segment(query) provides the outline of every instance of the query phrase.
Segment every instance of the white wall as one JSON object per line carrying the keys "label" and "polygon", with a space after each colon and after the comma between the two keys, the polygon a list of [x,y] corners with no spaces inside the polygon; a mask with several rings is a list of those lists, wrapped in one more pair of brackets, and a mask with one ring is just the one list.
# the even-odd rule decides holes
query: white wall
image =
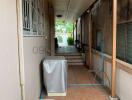
{"label": "white wall", "polygon": [[45,37],[24,37],[24,61],[25,65],[24,63],[25,75],[25,99],[28,100],[37,100],[39,98],[41,89],[40,88],[40,65],[41,61],[46,55],[46,42],[44,38]]}
{"label": "white wall", "polygon": [[16,7],[16,0],[0,0],[0,34],[1,35],[0,38],[0,100],[21,100],[20,84],[19,79],[19,70],[18,53],[18,48],[17,31],[17,24]]}
{"label": "white wall", "polygon": [[[125,71],[119,68],[121,66],[123,66],[118,64],[117,65],[116,81],[116,93],[118,97],[119,95],[120,100],[132,100],[132,91],[131,93],[132,89],[132,75]],[[110,62],[106,62],[106,67],[105,65],[107,72],[107,73],[111,73],[111,63]],[[111,77],[110,74],[109,77]]]}
{"label": "white wall", "polygon": [[[132,89],[132,75],[126,71],[122,69],[121,68],[121,67],[125,67],[126,65],[131,66],[132,69],[132,65],[128,64],[123,63],[125,64],[124,65],[119,63],[120,62],[117,62],[117,66],[116,81],[116,93],[118,97],[119,95],[120,100],[132,100],[132,91],[131,93]],[[111,65],[110,61],[105,60],[104,65],[105,72],[106,72],[111,82]],[[92,59],[93,61],[93,66],[95,67],[99,65],[95,62],[100,62],[101,64],[101,56],[99,54],[93,53]],[[109,85],[108,81],[105,77],[105,85],[109,87],[111,90],[111,84]]]}
{"label": "white wall", "polygon": [[[32,32],[32,28],[30,31],[27,31],[31,33],[31,34],[27,36],[26,34],[23,38],[24,54],[24,79],[25,79],[24,81],[25,85],[24,83],[25,100],[38,100],[40,96],[41,89],[40,74],[40,65],[42,60],[45,56],[50,55],[51,47],[51,28],[53,21],[51,24],[50,20],[52,20],[50,14],[49,16],[48,0],[40,0],[44,2],[44,6],[42,7],[45,9],[40,9],[39,12],[44,12],[44,21],[38,24],[38,26],[43,23],[45,27],[41,28],[41,32],[45,34],[37,35],[31,35],[33,31]],[[52,16],[53,19],[55,17],[53,16]],[[30,23],[31,25],[33,24],[31,23]],[[40,32],[39,30],[38,33]],[[52,10],[51,12],[53,12]],[[49,4],[50,6],[50,3]]]}
{"label": "white wall", "polygon": [[117,88],[117,93],[116,91],[117,94],[120,98],[120,100],[132,100],[132,91],[131,93],[132,89],[132,75],[131,75],[124,71],[120,69],[118,69],[117,72],[117,79],[116,77],[117,81],[115,82],[117,82],[116,86],[117,86],[116,90]]}
{"label": "white wall", "polygon": [[92,57],[92,63],[93,69],[97,72],[95,72],[101,79],[102,77],[102,73],[97,71],[102,71],[103,69],[103,60],[99,58],[101,57],[93,54]]}

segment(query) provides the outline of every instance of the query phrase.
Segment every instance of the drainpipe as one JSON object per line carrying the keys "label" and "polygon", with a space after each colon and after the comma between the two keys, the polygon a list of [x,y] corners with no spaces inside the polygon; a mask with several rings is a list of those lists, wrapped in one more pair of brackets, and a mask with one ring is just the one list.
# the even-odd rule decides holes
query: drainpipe
{"label": "drainpipe", "polygon": [[16,9],[17,23],[17,31],[18,45],[18,52],[19,66],[19,77],[20,81],[21,93],[21,100],[25,100],[25,96],[24,81],[24,57],[23,42],[23,29],[22,14],[22,0],[16,0]]}
{"label": "drainpipe", "polygon": [[116,93],[116,39],[117,25],[117,0],[113,0],[113,12],[112,27],[112,32],[113,36],[112,45],[112,82],[111,87],[112,91],[111,89],[111,95],[110,100],[117,100]]}

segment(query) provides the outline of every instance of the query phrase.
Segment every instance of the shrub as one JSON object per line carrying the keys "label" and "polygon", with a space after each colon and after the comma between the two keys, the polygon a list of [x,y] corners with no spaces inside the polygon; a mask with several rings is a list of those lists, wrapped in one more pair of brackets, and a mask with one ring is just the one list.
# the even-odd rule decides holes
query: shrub
{"label": "shrub", "polygon": [[74,45],[74,39],[72,37],[68,37],[68,40],[67,38],[68,45]]}

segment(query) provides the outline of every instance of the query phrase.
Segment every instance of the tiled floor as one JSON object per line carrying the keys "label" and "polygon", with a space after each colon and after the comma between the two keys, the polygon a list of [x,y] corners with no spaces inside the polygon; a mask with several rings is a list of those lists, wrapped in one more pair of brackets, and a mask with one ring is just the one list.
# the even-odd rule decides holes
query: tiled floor
{"label": "tiled floor", "polygon": [[68,84],[100,84],[96,81],[95,76],[94,74],[93,76],[93,74],[89,72],[87,68],[83,66],[70,66],[68,70]]}
{"label": "tiled floor", "polygon": [[65,97],[49,97],[45,96],[45,99],[63,100],[108,100],[108,92],[105,92],[107,91],[103,88],[104,87],[99,85],[97,86],[81,86],[83,85],[78,86],[74,85],[76,86],[72,86],[69,84],[79,84],[77,85],[82,84],[100,84],[94,79],[94,75],[88,72],[87,68],[82,66],[70,66],[68,72],[68,82],[69,86],[68,87],[67,96]]}
{"label": "tiled floor", "polygon": [[59,47],[56,51],[56,53],[78,53],[78,51],[75,46],[65,46],[63,47]]}

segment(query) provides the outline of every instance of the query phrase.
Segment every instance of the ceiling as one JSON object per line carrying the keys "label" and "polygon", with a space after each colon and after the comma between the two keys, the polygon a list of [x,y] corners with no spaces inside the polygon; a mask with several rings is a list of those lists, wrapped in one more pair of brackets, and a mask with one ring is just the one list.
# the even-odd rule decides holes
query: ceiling
{"label": "ceiling", "polygon": [[87,9],[88,9],[88,7],[96,0],[53,0],[53,4],[55,9],[55,15],[58,16],[56,15],[60,15],[64,16],[62,17],[64,20],[68,20],[72,21],[76,20],[79,16],[81,16],[82,13]]}

